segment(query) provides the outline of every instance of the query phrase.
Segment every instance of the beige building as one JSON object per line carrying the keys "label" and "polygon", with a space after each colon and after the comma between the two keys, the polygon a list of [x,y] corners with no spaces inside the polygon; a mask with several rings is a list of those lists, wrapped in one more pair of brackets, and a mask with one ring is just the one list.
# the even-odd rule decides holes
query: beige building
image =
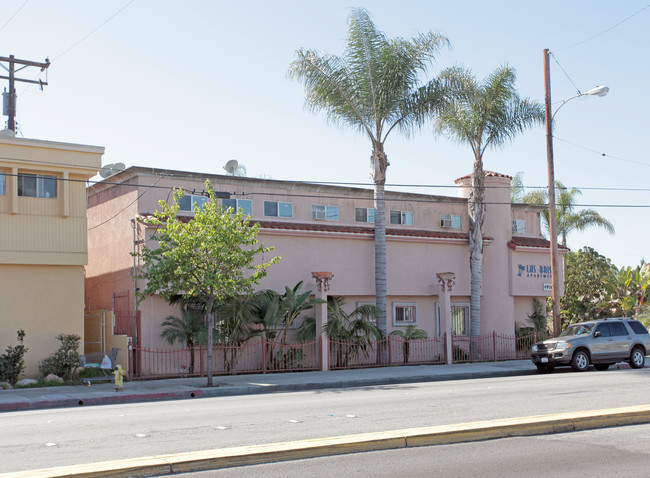
{"label": "beige building", "polygon": [[[139,304],[135,301],[136,292],[145,286],[134,278],[133,272],[139,265],[131,254],[150,238],[151,232],[139,219],[150,215],[159,209],[158,201],[173,199],[172,188],[183,188],[186,192],[180,213],[191,217],[193,204],[205,201],[205,179],[210,180],[224,205],[241,208],[261,225],[259,239],[265,246],[274,246],[281,261],[270,268],[259,287],[281,291],[302,281],[314,291],[317,287],[311,272],[328,271],[335,275],[329,283],[329,295],[344,296],[348,306],[375,302],[374,263],[374,210],[371,190],[309,183],[217,175],[137,167],[131,167],[91,187],[88,191],[89,261],[86,276],[87,307],[97,309],[111,309],[116,312],[115,332],[130,335],[139,346],[158,348],[169,347],[160,336],[160,324],[166,316],[179,312],[158,296],[149,297]],[[390,191],[386,193],[387,246],[387,320],[389,331],[413,325],[425,330],[430,337],[440,337],[444,331],[440,320],[441,288],[436,274],[451,271],[456,277],[449,298],[453,316],[452,334],[468,335],[470,284],[467,202],[468,178],[459,178],[457,196],[439,196]],[[550,265],[549,244],[540,233],[540,207],[510,203],[510,176],[486,172],[486,205],[481,333],[514,334],[515,322],[526,322],[533,309],[533,298],[544,300],[550,293]]]}
{"label": "beige building", "polygon": [[15,138],[6,131],[0,132],[0,349],[16,345],[16,333],[20,328],[26,332],[25,343],[27,348],[25,377],[37,376],[39,362],[54,352],[59,346],[56,336],[63,333],[84,336],[84,266],[87,262],[86,181],[97,173],[101,166],[102,147],[28,139]]}

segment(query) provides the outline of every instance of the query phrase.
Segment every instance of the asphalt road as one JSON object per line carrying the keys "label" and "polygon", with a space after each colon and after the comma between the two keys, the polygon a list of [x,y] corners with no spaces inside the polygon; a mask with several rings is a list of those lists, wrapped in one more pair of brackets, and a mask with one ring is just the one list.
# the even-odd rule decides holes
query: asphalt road
{"label": "asphalt road", "polygon": [[493,478],[514,477],[547,478],[551,476],[573,477],[577,476],[602,477],[650,477],[650,449],[647,445],[650,439],[650,425],[629,426],[541,436],[510,438],[470,443],[412,448],[351,454],[209,471],[172,475],[181,478],[240,478],[258,476],[269,478],[320,478],[345,476],[346,478],[393,477],[470,477]]}
{"label": "asphalt road", "polygon": [[647,404],[650,396],[650,370],[614,370],[604,372],[562,373],[516,377],[325,390],[178,401],[3,413],[0,417],[0,444],[3,454],[0,472],[15,471],[143,456],[368,432],[572,411],[588,410]]}

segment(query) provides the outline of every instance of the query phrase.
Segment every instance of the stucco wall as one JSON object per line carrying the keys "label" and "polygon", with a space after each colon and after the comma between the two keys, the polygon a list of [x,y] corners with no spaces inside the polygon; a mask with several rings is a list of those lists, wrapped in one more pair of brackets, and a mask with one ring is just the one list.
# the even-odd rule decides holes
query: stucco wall
{"label": "stucco wall", "polygon": [[60,266],[10,265],[0,264],[0,289],[4,298],[0,310],[0,348],[4,351],[7,345],[16,346],[16,330],[21,329],[26,331],[25,344],[27,348],[25,376],[34,378],[38,373],[38,362],[49,356],[58,349],[60,342],[55,339],[58,334],[76,334],[80,336],[83,344],[84,333],[83,312],[84,314],[83,287],[84,279],[82,266]]}

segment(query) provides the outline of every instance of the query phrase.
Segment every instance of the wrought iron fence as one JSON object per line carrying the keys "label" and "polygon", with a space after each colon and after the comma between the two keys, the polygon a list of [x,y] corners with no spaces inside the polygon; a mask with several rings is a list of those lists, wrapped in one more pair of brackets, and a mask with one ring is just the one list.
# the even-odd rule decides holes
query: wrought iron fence
{"label": "wrought iron fence", "polygon": [[[321,369],[321,340],[310,342],[276,343],[260,337],[241,344],[214,344],[211,369],[216,376],[229,374],[310,371]],[[334,370],[384,366],[446,364],[445,336],[428,339],[407,339],[392,336],[378,341],[357,340],[353,341],[329,340],[329,368]],[[481,336],[452,336],[451,363],[460,363],[511,360],[529,358],[532,344],[548,337],[537,333],[521,337],[494,333]],[[133,345],[133,362],[140,365],[131,373],[134,378],[150,378],[205,375],[207,368],[207,351],[205,347],[166,349],[155,349]]]}

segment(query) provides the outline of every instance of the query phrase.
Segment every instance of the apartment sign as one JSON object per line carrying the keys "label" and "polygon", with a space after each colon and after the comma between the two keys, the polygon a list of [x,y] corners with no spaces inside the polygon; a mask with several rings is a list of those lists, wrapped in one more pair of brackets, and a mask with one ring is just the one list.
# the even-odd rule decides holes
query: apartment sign
{"label": "apartment sign", "polygon": [[551,278],[551,265],[527,264],[518,264],[518,268],[517,277],[534,278]]}

